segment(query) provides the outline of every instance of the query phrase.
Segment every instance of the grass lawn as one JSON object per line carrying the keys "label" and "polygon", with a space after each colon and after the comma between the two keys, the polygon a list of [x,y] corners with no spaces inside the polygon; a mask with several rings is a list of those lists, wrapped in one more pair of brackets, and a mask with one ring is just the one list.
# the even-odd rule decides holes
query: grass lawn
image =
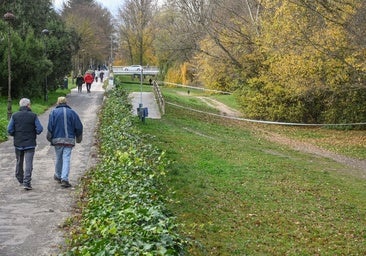
{"label": "grass lawn", "polygon": [[[166,180],[167,189],[174,200],[169,207],[172,212],[183,225],[181,230],[192,242],[189,255],[366,255],[366,184],[364,179],[347,175],[348,167],[338,164],[333,161],[308,154],[304,154],[264,140],[256,134],[256,125],[214,117],[167,105],[166,114],[161,120],[147,119],[145,124],[139,124],[140,128],[147,134],[151,135],[149,141],[166,152],[171,162],[169,174]],[[322,129],[285,128],[272,126],[260,127],[331,148],[328,143],[342,148],[338,152],[355,152],[350,155],[365,159],[364,153],[348,140],[346,136],[364,136],[366,132],[337,131]],[[179,97],[180,92],[165,88],[163,92],[166,101],[201,109],[207,109],[199,101],[185,97]],[[334,138],[349,142],[344,144]]]}

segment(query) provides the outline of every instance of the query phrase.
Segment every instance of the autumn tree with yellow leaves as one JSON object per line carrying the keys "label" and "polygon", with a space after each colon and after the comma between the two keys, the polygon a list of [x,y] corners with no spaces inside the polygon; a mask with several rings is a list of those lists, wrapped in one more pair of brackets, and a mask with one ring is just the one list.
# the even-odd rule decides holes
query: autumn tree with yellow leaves
{"label": "autumn tree with yellow leaves", "polygon": [[355,47],[351,45],[349,33],[345,28],[360,6],[354,1],[331,1],[327,2],[298,0],[300,1],[264,1],[261,28],[261,32],[258,38],[258,51],[264,53],[265,59],[258,75],[248,80],[241,88],[240,102],[247,117],[279,121],[313,123],[345,123],[360,122],[366,118],[366,110],[363,103],[366,99],[364,73],[357,64],[360,60],[354,56],[361,56],[356,52],[363,51],[362,47]]}
{"label": "autumn tree with yellow leaves", "polygon": [[126,0],[120,8],[118,16],[118,29],[120,41],[119,46],[120,50],[118,54],[120,59],[124,60],[126,65],[138,64],[143,65],[150,65],[156,63],[156,59],[154,54],[152,45],[154,37],[153,26],[153,16],[156,9],[156,5],[155,1],[149,0]]}
{"label": "autumn tree with yellow leaves", "polygon": [[75,53],[73,57],[74,67],[74,72],[82,72],[82,73],[91,68],[95,68],[99,65],[105,64],[108,65],[110,54],[110,38],[113,31],[112,18],[111,13],[94,0],[70,0],[63,4],[62,13],[62,17],[69,30],[75,31],[77,36],[78,48],[74,49]]}
{"label": "autumn tree with yellow leaves", "polygon": [[[174,0],[170,3],[180,10],[178,16],[193,28],[189,43],[191,50],[182,64],[188,62],[194,67],[195,73],[193,77],[203,86],[215,89],[236,92],[245,117],[266,120],[311,123],[346,123],[361,122],[366,119],[366,109],[363,103],[366,99],[365,84],[365,66],[364,62],[365,44],[359,34],[365,11],[365,4],[359,0],[333,1],[286,0],[204,1]],[[180,44],[171,39],[176,50],[180,46],[187,46],[187,42]],[[175,39],[183,36],[171,35]]]}

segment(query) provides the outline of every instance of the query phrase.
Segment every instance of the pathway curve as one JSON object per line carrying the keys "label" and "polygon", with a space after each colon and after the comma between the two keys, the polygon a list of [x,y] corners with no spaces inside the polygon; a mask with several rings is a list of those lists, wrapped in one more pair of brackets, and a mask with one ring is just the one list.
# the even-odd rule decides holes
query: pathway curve
{"label": "pathway curve", "polygon": [[220,114],[226,116],[236,117],[240,117],[241,115],[242,114],[238,111],[234,109],[229,107],[221,102],[216,100],[209,97],[205,97],[199,96],[201,97],[197,97],[204,102],[209,106],[215,108],[220,111]]}

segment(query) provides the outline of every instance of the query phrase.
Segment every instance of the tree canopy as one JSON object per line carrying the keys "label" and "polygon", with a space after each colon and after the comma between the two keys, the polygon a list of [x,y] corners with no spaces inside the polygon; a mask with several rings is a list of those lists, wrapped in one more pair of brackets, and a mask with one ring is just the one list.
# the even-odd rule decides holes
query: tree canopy
{"label": "tree canopy", "polygon": [[73,57],[75,72],[84,72],[90,68],[96,69],[102,65],[108,66],[110,58],[110,51],[111,39],[114,29],[112,23],[113,19],[111,13],[105,8],[95,1],[87,0],[70,0],[64,4],[61,14],[66,26],[71,30],[75,31],[76,34],[77,48]]}
{"label": "tree canopy", "polygon": [[[14,21],[8,23],[4,19],[0,23],[2,41],[7,42],[9,31],[10,33],[12,84],[11,94],[14,98],[25,97],[42,97],[45,90],[45,81],[47,77],[47,90],[56,90],[66,75],[73,75],[77,72],[82,72],[91,67],[95,68],[99,65],[107,65],[110,57],[110,43],[113,30],[112,17],[109,11],[94,1],[86,0],[72,0],[65,2],[61,12],[57,13],[53,8],[51,0],[23,1],[1,1],[0,8],[4,14],[10,10],[15,16]],[[8,43],[0,44],[1,60],[0,95],[6,96],[8,88],[8,82],[7,55]],[[42,31],[49,31],[43,34]]]}
{"label": "tree canopy", "polygon": [[[49,0],[34,1],[22,1],[4,2],[0,5],[0,9],[4,14],[10,10],[14,14],[15,18],[12,22],[7,22],[3,20],[0,23],[2,34],[2,39],[7,41],[8,35],[10,31],[11,51],[12,87],[11,93],[14,98],[25,97],[40,97],[43,95],[45,83],[45,77],[48,76],[49,90],[55,90],[60,83],[61,78],[67,74],[71,65],[70,61],[73,48],[72,31],[67,30],[59,15],[53,9]],[[7,53],[8,44],[0,44],[1,64],[0,95],[7,95],[7,78],[8,74],[7,63],[8,54]],[[45,28],[49,31],[48,35],[41,33]]]}
{"label": "tree canopy", "polygon": [[[16,97],[41,95],[45,76],[49,78],[50,89],[55,89],[65,75],[74,72],[83,72],[87,69],[109,64],[114,59],[114,64],[127,65],[133,64],[148,65],[159,65],[164,80],[232,92],[235,94],[245,117],[275,121],[314,123],[349,123],[364,122],[366,118],[365,61],[365,22],[366,4],[360,0],[328,1],[314,0],[166,0],[163,5],[156,0],[121,1],[119,12],[114,19],[109,11],[93,0],[70,0],[65,2],[60,13],[55,12],[49,0],[33,1],[1,2],[0,9],[5,13],[11,9],[17,18],[14,22],[0,21],[1,37],[4,42],[11,31],[11,53],[13,76],[12,94]],[[0,47],[2,53],[0,87],[0,94],[5,96],[7,88],[7,44],[3,43]],[[47,36],[41,32],[45,29],[50,32]]]}
{"label": "tree canopy", "polygon": [[152,21],[153,21],[153,16],[156,11],[156,1],[150,0],[125,0],[118,13],[118,22],[119,44],[120,51],[119,56],[123,64],[137,64],[144,65],[156,63],[154,53],[152,50],[152,42],[154,38],[154,33]]}
{"label": "tree canopy", "polygon": [[[154,46],[159,60],[165,65],[170,62],[169,67],[183,73],[173,76],[167,76],[166,79],[177,79],[173,82],[185,82],[210,88],[233,92],[237,95],[245,117],[275,121],[314,123],[351,123],[364,122],[366,118],[366,108],[364,104],[366,95],[364,58],[365,54],[364,24],[365,2],[358,0],[332,1],[284,0],[203,0],[199,1],[189,0],[169,0],[155,16],[156,33]],[[189,68],[177,69],[181,65]]]}

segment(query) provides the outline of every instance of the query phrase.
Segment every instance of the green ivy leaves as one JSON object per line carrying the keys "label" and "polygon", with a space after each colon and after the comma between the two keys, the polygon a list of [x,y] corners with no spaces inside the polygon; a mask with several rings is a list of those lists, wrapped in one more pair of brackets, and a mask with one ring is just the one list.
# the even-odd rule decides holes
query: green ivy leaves
{"label": "green ivy leaves", "polygon": [[97,167],[89,172],[84,182],[82,212],[78,227],[71,232],[70,246],[73,248],[66,254],[71,255],[183,255],[186,243],[178,234],[174,217],[170,216],[164,206],[166,199],[161,192],[161,177],[165,175],[166,161],[164,157],[164,153],[160,152],[152,146],[144,143],[143,137],[133,125],[133,119],[128,101],[127,93],[121,90],[115,90],[109,96],[100,115],[99,140],[100,144],[100,162]]}

